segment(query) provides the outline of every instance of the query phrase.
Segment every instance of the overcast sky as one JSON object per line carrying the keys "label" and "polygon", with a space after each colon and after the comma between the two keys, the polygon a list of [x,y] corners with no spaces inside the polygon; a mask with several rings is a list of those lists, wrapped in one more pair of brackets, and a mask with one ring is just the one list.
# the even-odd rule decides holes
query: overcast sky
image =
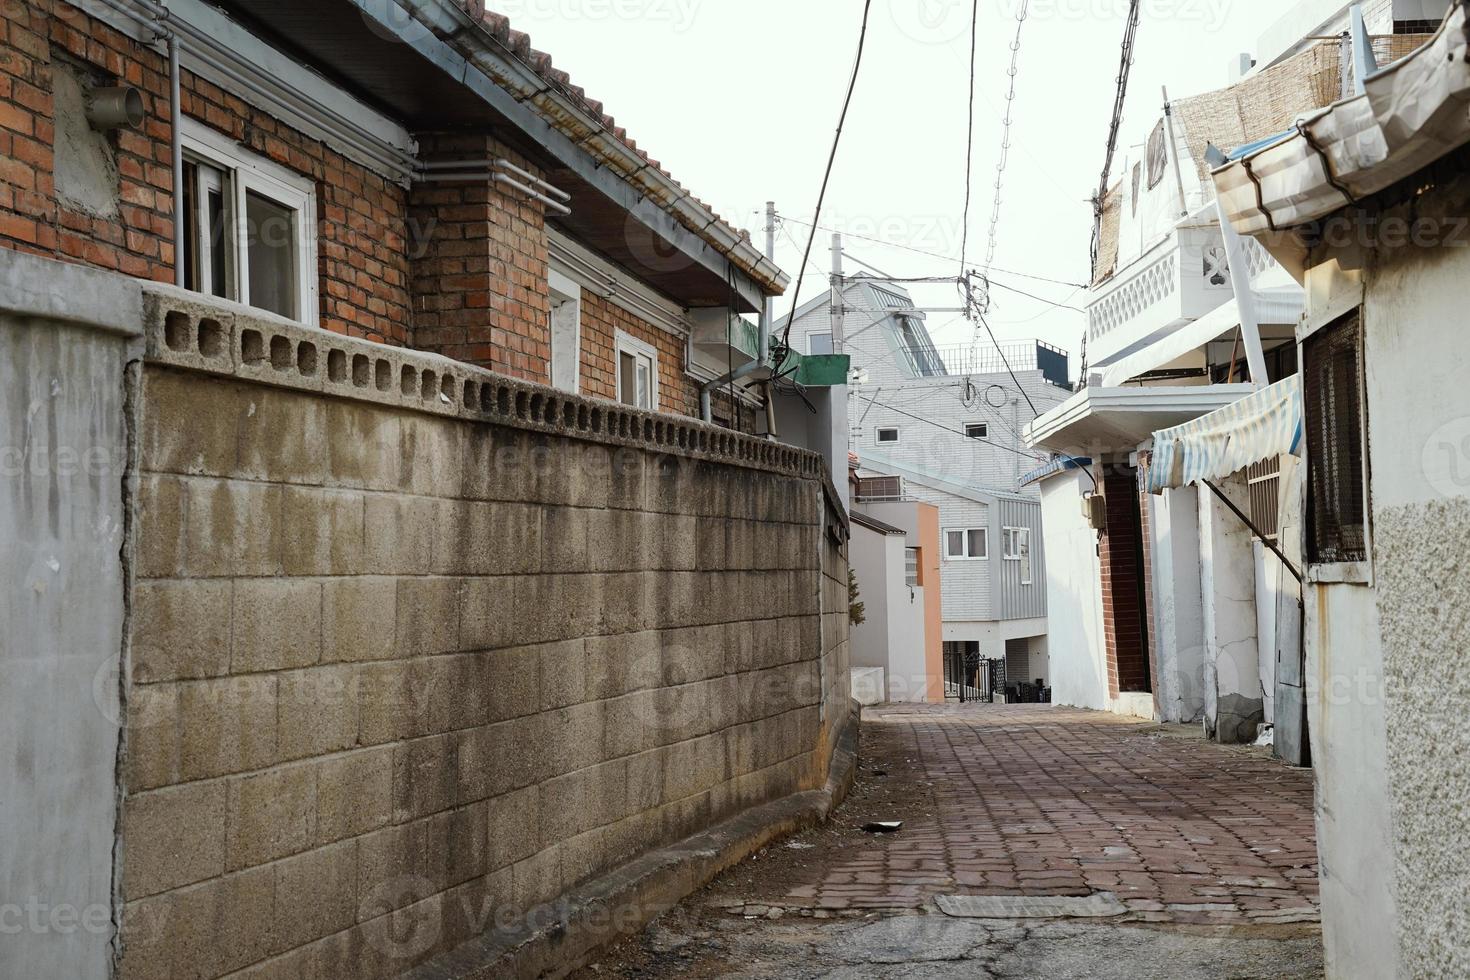
{"label": "overcast sky", "polygon": [[[861,0],[503,0],[491,3],[546,51],[678,179],[761,244],[765,200],[793,219],[810,220],[852,62],[862,10]],[[820,223],[849,233],[880,238],[886,245],[849,237],[845,251],[894,276],[957,275],[963,199],[970,0],[873,0],[866,54]],[[1079,283],[1087,280],[1091,205],[1102,165],[1128,0],[1032,0],[1021,37],[1009,159],[1004,181],[993,269],[994,281],[1079,307],[1082,291],[1023,277],[1019,273]],[[1250,49],[1284,6],[1259,0],[1144,0],[1116,172],[1160,115],[1163,84],[1174,98],[1225,86],[1233,56]],[[976,266],[984,261],[1017,0],[981,0],[969,257]],[[1071,352],[1075,372],[1084,316],[996,288],[990,320],[1001,339],[1038,337]],[[778,235],[777,262],[795,278],[809,228],[792,219]],[[933,314],[928,321],[939,345],[968,343],[972,328],[952,314]],[[830,235],[820,233],[801,301],[825,288]],[[957,305],[951,287],[931,288],[917,297],[932,306]],[[953,257],[932,259],[894,246],[909,246]],[[794,286],[777,306],[788,309]]]}

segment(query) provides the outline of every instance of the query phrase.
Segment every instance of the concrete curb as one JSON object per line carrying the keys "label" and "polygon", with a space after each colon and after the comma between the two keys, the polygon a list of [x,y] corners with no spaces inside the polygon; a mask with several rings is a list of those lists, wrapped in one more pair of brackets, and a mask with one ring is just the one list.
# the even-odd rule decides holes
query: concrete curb
{"label": "concrete curb", "polygon": [[701,833],[652,852],[571,891],[526,917],[526,921],[514,927],[493,929],[403,975],[404,980],[503,980],[507,978],[560,977],[587,963],[616,940],[633,933],[726,870],[772,842],[824,821],[846,797],[855,777],[858,752],[859,713],[855,704],[846,724],[836,739],[825,788],[795,794],[749,809]]}

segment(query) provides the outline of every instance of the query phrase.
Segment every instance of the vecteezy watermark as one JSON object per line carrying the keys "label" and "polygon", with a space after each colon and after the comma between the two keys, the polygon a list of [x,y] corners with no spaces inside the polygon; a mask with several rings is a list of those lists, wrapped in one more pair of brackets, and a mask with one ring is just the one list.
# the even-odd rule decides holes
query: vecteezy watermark
{"label": "vecteezy watermark", "polygon": [[1446,497],[1461,497],[1470,492],[1470,416],[1461,416],[1444,423],[1429,436],[1422,450],[1421,465],[1428,483],[1436,492]]}
{"label": "vecteezy watermark", "polygon": [[676,33],[683,33],[692,27],[696,19],[702,0],[502,0],[495,4],[495,10],[509,18],[513,26],[541,21],[573,22],[582,21],[602,22],[620,20],[667,24]]}
{"label": "vecteezy watermark", "polygon": [[0,935],[39,934],[72,935],[79,932],[95,935],[109,935],[112,930],[111,907],[104,903],[93,903],[80,906],[65,902],[51,903],[33,895],[23,902],[0,902]]}
{"label": "vecteezy watermark", "polygon": [[[920,43],[938,45],[950,44],[969,35],[973,5],[972,0],[888,0],[889,12],[894,23],[903,34]],[[1094,21],[1122,25],[1130,13],[1130,0],[991,0],[980,7],[979,15],[983,24],[992,24],[998,19],[1015,20],[1024,2],[1027,20]],[[1207,33],[1219,30],[1226,20],[1233,0],[1142,0],[1139,15],[1142,20],[1198,23]]]}
{"label": "vecteezy watermark", "polygon": [[437,886],[427,878],[416,875],[403,875],[387,879],[368,889],[359,905],[358,921],[378,920],[375,926],[364,930],[367,941],[378,952],[395,959],[414,959],[432,950],[443,932],[444,920],[442,901],[427,901],[438,893]]}

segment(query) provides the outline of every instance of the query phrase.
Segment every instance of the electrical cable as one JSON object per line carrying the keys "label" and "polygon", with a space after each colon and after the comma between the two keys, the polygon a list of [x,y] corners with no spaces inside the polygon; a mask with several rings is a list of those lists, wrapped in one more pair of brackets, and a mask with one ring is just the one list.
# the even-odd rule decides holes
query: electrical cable
{"label": "electrical cable", "polygon": [[1046,462],[1045,455],[1019,450],[1005,444],[982,438],[968,436],[961,430],[953,429],[927,418],[907,412],[884,402],[856,393],[854,397],[868,402],[876,407],[882,408],[949,433],[991,445],[1025,458],[1040,462]]}
{"label": "electrical cable", "polygon": [[[815,224],[819,221],[844,126],[858,79],[864,52],[872,0],[865,0],[859,37],[854,64],[822,182],[813,217],[813,228],[802,259],[801,268],[806,267],[817,234]],[[791,310],[782,339],[782,351],[775,366],[777,373],[789,350],[789,335],[796,315],[802,282],[799,278],[794,291]]]}
{"label": "electrical cable", "polygon": [[[843,231],[824,225],[816,225],[798,218],[782,215],[780,219],[824,231],[841,234],[845,237],[873,243],[947,261],[954,261],[954,256],[897,242],[889,241],[878,237]],[[998,267],[993,269],[1003,274],[1081,289],[1088,288],[1087,284],[1063,280]]]}
{"label": "electrical cable", "polygon": [[[972,169],[974,138],[974,101],[975,103],[979,0],[973,0],[970,33],[969,89],[967,118],[967,128],[965,165],[964,200],[962,223],[962,244],[960,256],[960,275],[964,277],[968,244],[972,183]],[[1005,125],[1009,126],[1008,114]]]}
{"label": "electrical cable", "polygon": [[1128,82],[1133,60],[1133,51],[1139,20],[1140,0],[1130,0],[1130,8],[1121,51],[1120,70],[1115,82],[1117,86],[1104,163],[1097,193],[1093,199],[1094,229],[1091,246],[1091,262],[1093,278],[1097,276],[1097,265],[1101,242],[1101,229],[1109,178],[1120,129]]}

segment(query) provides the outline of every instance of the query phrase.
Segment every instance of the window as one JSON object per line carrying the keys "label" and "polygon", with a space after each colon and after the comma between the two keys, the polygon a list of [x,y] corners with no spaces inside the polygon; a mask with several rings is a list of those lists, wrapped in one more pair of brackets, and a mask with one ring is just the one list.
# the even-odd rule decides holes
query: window
{"label": "window", "polygon": [[988,554],[987,528],[973,528],[971,529],[946,529],[945,534],[945,559],[962,560],[985,559]]}
{"label": "window", "polygon": [[906,584],[911,587],[919,586],[919,548],[905,548],[906,570]]}
{"label": "window", "polygon": [[1161,119],[1149,136],[1146,150],[1147,172],[1147,187],[1151,190],[1163,179],[1168,162],[1169,152],[1166,143],[1164,121]]}
{"label": "window", "polygon": [[966,437],[974,439],[986,439],[988,436],[988,425],[985,423],[967,423],[964,429]]}
{"label": "window", "polygon": [[580,320],[581,288],[575,281],[557,271],[550,271],[549,278],[551,313],[551,383],[555,388],[574,393],[579,390],[580,359]]}
{"label": "window", "polygon": [[657,409],[657,353],[652,346],[619,330],[616,335],[616,344],[618,359],[618,400],[624,404],[650,410]]}
{"label": "window", "polygon": [[891,501],[903,499],[903,491],[902,478],[894,476],[859,477],[857,484],[857,496],[859,500],[876,501],[887,500]]}
{"label": "window", "polygon": [[807,337],[808,355],[829,355],[834,353],[832,335],[829,331],[821,333],[809,333]]}
{"label": "window", "polygon": [[1031,529],[1018,527],[1004,527],[1003,532],[1003,560],[1019,562],[1019,567],[1021,584],[1030,584],[1032,577],[1031,559],[1029,535]]}
{"label": "window", "polygon": [[1364,481],[1361,334],[1360,314],[1355,311],[1322,328],[1303,342],[1304,427],[1307,442],[1309,561],[1320,564],[1365,561],[1367,557],[1366,526],[1366,495]]}
{"label": "window", "polygon": [[900,430],[896,427],[884,427],[876,429],[876,438],[878,443],[896,444],[900,442]]}
{"label": "window", "polygon": [[181,258],[189,289],[235,301],[306,323],[317,322],[316,221],[313,182],[256,155],[216,132],[187,120],[183,140],[185,155],[183,201],[185,253]]}
{"label": "window", "polygon": [[1280,457],[1273,457],[1247,466],[1247,472],[1251,521],[1266,539],[1275,542],[1278,537],[1278,497],[1279,491]]}

